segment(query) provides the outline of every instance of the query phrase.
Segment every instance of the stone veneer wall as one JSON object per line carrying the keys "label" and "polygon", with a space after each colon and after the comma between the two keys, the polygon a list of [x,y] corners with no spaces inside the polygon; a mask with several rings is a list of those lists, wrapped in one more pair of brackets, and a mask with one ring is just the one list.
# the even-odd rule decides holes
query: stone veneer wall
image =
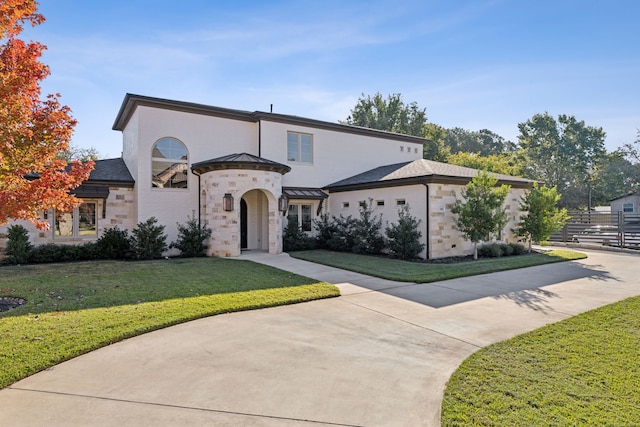
{"label": "stone veneer wall", "polygon": [[[444,184],[430,184],[430,191],[430,258],[438,258],[473,254],[473,243],[465,239],[455,226],[455,216],[450,212],[457,197],[461,199],[461,192],[464,186]],[[512,188],[505,202],[505,206],[509,220],[503,231],[500,241],[508,243],[517,242],[517,238],[513,232],[520,218],[521,212],[519,208],[521,198],[527,190]]]}
{"label": "stone veneer wall", "polygon": [[[29,232],[30,236],[30,242],[35,245],[39,245],[47,243],[72,244],[80,244],[90,241],[95,241],[107,229],[116,226],[121,229],[125,229],[132,230],[135,226],[134,210],[135,198],[135,193],[133,188],[113,187],[109,187],[110,193],[106,200],[98,199],[87,199],[87,201],[97,201],[98,204],[97,209],[97,237],[69,238],[53,238],[53,211],[48,211],[46,218],[50,225],[50,230],[39,230],[31,223],[27,221],[14,221],[4,226],[0,227],[0,258],[4,254],[7,243],[7,230],[10,225],[15,224],[23,225]],[[106,202],[106,210],[103,210],[105,204]],[[101,217],[104,211],[105,217]],[[40,217],[44,218],[44,214]]]}
{"label": "stone veneer wall", "polygon": [[[206,206],[204,221],[212,231],[207,252],[208,256],[232,257],[241,255],[240,240],[240,205],[242,196],[247,192],[253,190],[262,190],[268,200],[268,225],[269,253],[282,253],[282,232],[283,216],[278,213],[278,199],[282,193],[282,177],[281,173],[259,170],[231,169],[208,171],[202,175],[201,187],[206,193],[205,200],[200,202]],[[234,199],[234,210],[229,212],[223,210],[223,198],[226,193],[230,193]]]}

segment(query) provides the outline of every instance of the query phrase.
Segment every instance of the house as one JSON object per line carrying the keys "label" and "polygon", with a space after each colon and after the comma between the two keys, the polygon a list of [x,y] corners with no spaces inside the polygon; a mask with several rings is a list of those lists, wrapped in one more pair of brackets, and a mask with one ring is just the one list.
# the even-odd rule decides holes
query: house
{"label": "house", "polygon": [[617,198],[610,201],[611,211],[612,214],[615,215],[619,212],[628,213],[636,213],[636,214],[640,212],[640,194],[633,193],[629,193],[625,195]]}
{"label": "house", "polygon": [[[238,257],[242,250],[261,250],[282,253],[282,236],[287,214],[296,216],[302,229],[311,233],[313,220],[322,213],[357,217],[361,204],[370,200],[386,224],[396,222],[398,207],[409,205],[412,214],[421,220],[423,242],[427,245],[422,257],[435,258],[472,253],[473,245],[462,237],[455,227],[451,208],[463,187],[477,174],[476,170],[422,159],[423,138],[269,112],[235,110],[187,102],[126,94],[112,128],[123,133],[122,158],[99,160],[89,179],[75,192],[83,203],[71,213],[45,212],[42,217],[51,224],[51,231],[38,231],[29,225],[33,243],[56,242],[75,243],[98,238],[105,229],[116,226],[129,229],[153,216],[166,228],[169,242],[177,239],[177,224],[194,217],[213,230],[208,245],[208,256]],[[510,221],[497,239],[508,242],[516,240],[512,230],[519,219],[519,199],[531,187],[531,180],[499,174],[498,181],[512,186],[506,205]],[[6,245],[6,227],[0,227],[0,249]]]}

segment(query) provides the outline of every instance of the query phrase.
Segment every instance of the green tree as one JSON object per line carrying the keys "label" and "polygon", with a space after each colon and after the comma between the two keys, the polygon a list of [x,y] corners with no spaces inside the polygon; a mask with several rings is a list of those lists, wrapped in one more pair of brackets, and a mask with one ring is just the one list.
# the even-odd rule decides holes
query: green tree
{"label": "green tree", "polygon": [[557,208],[560,197],[555,187],[538,186],[535,182],[533,188],[521,199],[520,210],[527,212],[521,219],[517,227],[517,234],[527,239],[529,243],[529,252],[531,252],[531,247],[532,241],[541,242],[548,240],[551,234],[563,227],[569,218],[566,208]]}
{"label": "green tree", "polygon": [[136,227],[132,230],[131,245],[137,259],[146,260],[160,258],[163,252],[167,249],[165,229],[165,225],[157,225],[157,218],[151,216],[147,221],[138,223]]}
{"label": "green tree", "polygon": [[510,186],[506,185],[497,186],[498,180],[486,172],[482,171],[468,183],[461,193],[464,200],[457,199],[451,210],[456,216],[456,227],[463,235],[474,243],[474,259],[477,259],[477,245],[479,241],[488,239],[491,233],[497,233],[505,226],[507,219],[506,211],[502,206],[510,190]]}
{"label": "green tree", "polygon": [[557,120],[548,113],[534,115],[531,119],[518,125],[520,133],[519,142],[526,160],[525,175],[531,178],[543,181],[549,186],[556,187],[561,196],[560,205],[567,207],[580,207],[584,205],[588,197],[585,183],[593,178],[593,170],[602,160],[606,153],[604,144],[605,132],[600,128],[588,126],[582,121],[578,121],[575,117],[566,115],[559,115]]}
{"label": "green tree", "polygon": [[522,172],[520,165],[513,154],[496,154],[487,156],[483,156],[477,153],[459,152],[448,156],[447,162],[451,164],[473,168],[490,172],[514,176],[520,176]]}
{"label": "green tree", "polygon": [[340,123],[416,136],[423,136],[423,128],[427,121],[426,113],[426,109],[420,109],[415,101],[407,105],[403,102],[401,94],[390,94],[385,100],[379,92],[372,97],[362,94],[355,107],[351,110],[351,114],[345,121]]}
{"label": "green tree", "polygon": [[398,222],[386,227],[385,231],[388,241],[387,245],[391,255],[400,259],[409,260],[417,258],[424,249],[426,245],[420,242],[422,234],[418,227],[421,221],[415,217],[411,216],[409,206],[405,205],[398,209]]}
{"label": "green tree", "polygon": [[365,254],[379,254],[385,246],[384,238],[381,234],[382,224],[382,216],[375,215],[373,211],[373,200],[370,199],[362,204],[359,209],[360,213],[360,217],[355,221],[353,226],[354,244],[352,250],[354,253]]}
{"label": "green tree", "polygon": [[485,129],[478,131],[471,131],[457,127],[448,129],[445,141],[447,146],[453,154],[461,152],[474,153],[484,156],[495,155],[514,151],[516,147],[514,143],[507,141],[499,135],[489,130]]}
{"label": "green tree", "polygon": [[447,130],[441,126],[431,123],[424,124],[422,136],[428,140],[423,147],[423,158],[425,159],[442,162],[447,162],[447,159],[450,154],[450,151],[446,144]]}
{"label": "green tree", "polygon": [[204,225],[199,224],[194,215],[193,217],[188,217],[186,224],[177,223],[178,233],[178,239],[169,245],[170,248],[176,248],[180,251],[182,256],[187,257],[197,257],[206,255],[206,246],[205,241],[211,236],[212,230]]}

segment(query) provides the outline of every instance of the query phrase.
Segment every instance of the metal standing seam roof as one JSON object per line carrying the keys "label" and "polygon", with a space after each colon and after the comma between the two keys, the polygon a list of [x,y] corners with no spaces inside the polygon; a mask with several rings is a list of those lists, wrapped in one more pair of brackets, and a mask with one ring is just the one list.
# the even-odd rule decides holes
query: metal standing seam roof
{"label": "metal standing seam roof", "polygon": [[[327,190],[336,190],[351,187],[365,186],[369,188],[377,186],[384,186],[403,185],[420,178],[429,178],[433,180],[467,182],[478,175],[479,170],[471,168],[423,159],[381,166],[325,186]],[[500,174],[492,174],[501,182],[521,186],[531,185],[534,181],[524,178]]]}
{"label": "metal standing seam roof", "polygon": [[297,187],[283,187],[282,190],[284,195],[285,195],[291,199],[316,200],[320,200],[324,199],[329,196],[319,188]]}
{"label": "metal standing seam roof", "polygon": [[235,153],[232,154],[192,164],[191,169],[196,173],[200,174],[216,170],[233,169],[246,169],[272,171],[278,172],[284,175],[290,171],[292,167],[263,158],[246,153]]}

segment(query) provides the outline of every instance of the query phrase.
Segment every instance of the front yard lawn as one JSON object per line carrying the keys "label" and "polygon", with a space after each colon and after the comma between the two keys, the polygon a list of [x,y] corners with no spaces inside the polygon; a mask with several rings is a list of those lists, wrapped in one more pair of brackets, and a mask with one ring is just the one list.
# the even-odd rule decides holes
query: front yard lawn
{"label": "front yard lawn", "polygon": [[640,297],[635,297],[597,309],[484,348],[469,357],[452,376],[445,391],[442,407],[442,426],[637,426],[640,418]]}
{"label": "front yard lawn", "polygon": [[340,291],[332,285],[248,261],[213,258],[193,258],[135,262],[106,261],[0,267],[0,297],[24,298],[24,305],[8,311],[0,312],[0,388],[61,362],[98,348],[123,339],[179,323],[216,314],[275,306],[338,296]]}
{"label": "front yard lawn", "polygon": [[335,252],[324,250],[311,250],[307,251],[291,252],[289,256],[317,263],[391,280],[404,282],[425,283],[475,275],[527,267],[563,261],[582,259],[586,258],[585,254],[579,252],[564,250],[553,250],[543,253],[466,261],[448,264],[437,264],[405,261],[383,257],[361,255],[343,252]]}

